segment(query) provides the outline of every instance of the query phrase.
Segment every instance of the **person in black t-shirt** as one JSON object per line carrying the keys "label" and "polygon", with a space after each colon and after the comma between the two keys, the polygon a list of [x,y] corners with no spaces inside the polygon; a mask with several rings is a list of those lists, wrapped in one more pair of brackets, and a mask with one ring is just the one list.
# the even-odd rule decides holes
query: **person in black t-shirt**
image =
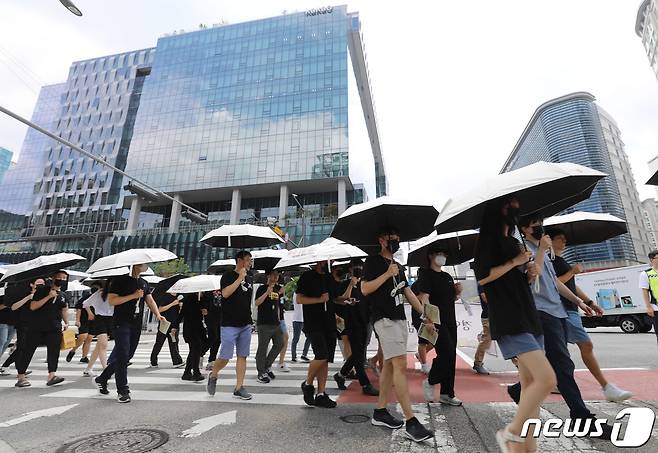
{"label": "person in black t-shirt", "polygon": [[423,387],[426,400],[432,403],[435,399],[434,385],[441,384],[439,403],[454,406],[459,406],[463,403],[455,397],[454,388],[456,360],[457,334],[457,326],[455,312],[455,302],[461,294],[461,284],[454,282],[452,276],[441,269],[447,261],[447,252],[440,250],[430,250],[427,256],[429,266],[420,269],[418,275],[418,297],[421,302],[439,307],[440,327],[436,326],[438,330],[438,336],[435,346],[437,355],[434,359],[427,380],[423,380]]}
{"label": "person in black t-shirt", "polygon": [[75,305],[76,315],[76,320],[75,324],[78,329],[78,336],[76,342],[76,346],[69,351],[66,357],[66,362],[71,362],[78,348],[82,345],[82,358],[80,359],[80,363],[89,363],[88,355],[93,337],[89,333],[90,323],[88,317],[87,311],[83,308],[83,304],[86,299],[91,296],[92,292],[88,292],[78,300]]}
{"label": "person in black t-shirt", "polygon": [[[5,302],[4,295],[0,297],[0,359],[8,347],[14,336],[15,332],[15,313],[12,311],[10,302]],[[4,376],[9,374],[4,368],[0,368],[0,376]]]}
{"label": "person in black t-shirt", "polygon": [[210,395],[215,395],[218,374],[228,363],[233,357],[234,351],[237,355],[236,372],[236,385],[233,393],[234,397],[249,401],[252,397],[244,387],[244,380],[250,348],[252,329],[251,301],[252,293],[252,281],[248,274],[252,266],[252,257],[248,251],[243,250],[238,252],[235,257],[236,261],[236,269],[225,272],[221,279],[222,310],[221,333],[221,344],[218,359],[214,362],[212,371],[208,379],[207,390]]}
{"label": "person in black t-shirt", "polygon": [[179,318],[178,323],[183,322],[183,336],[189,348],[185,369],[181,379],[184,380],[198,382],[204,380],[205,376],[201,375],[199,362],[207,347],[207,338],[203,322],[202,310],[204,305],[201,301],[208,296],[206,293],[195,293],[193,294],[186,294],[183,300],[182,308]]}
{"label": "person in black t-shirt", "polygon": [[[365,264],[361,290],[368,302],[371,310],[375,330],[378,336],[383,353],[384,364],[381,372],[379,401],[371,420],[372,425],[384,426],[394,429],[400,428],[405,425],[404,421],[395,418],[387,410],[388,396],[394,384],[398,398],[406,420],[406,435],[414,441],[421,442],[434,436],[433,432],[425,428],[414,416],[409,395],[406,376],[407,360],[407,343],[408,331],[402,296],[403,294],[415,310],[422,314],[423,310],[422,304],[409,288],[405,274],[400,264],[393,259],[393,254],[399,250],[400,234],[393,229],[386,229],[379,234],[377,239],[380,246],[380,254],[368,256]],[[435,328],[429,321],[427,325],[431,331]]]}
{"label": "person in black t-shirt", "polygon": [[23,387],[27,368],[38,346],[45,343],[47,348],[47,354],[48,372],[47,385],[51,386],[63,382],[64,378],[56,376],[60,351],[61,331],[67,329],[68,305],[65,295],[68,281],[68,274],[63,271],[58,271],[44,284],[38,285],[29,306],[31,316],[28,328],[28,338],[26,347],[17,363],[19,378],[16,387]]}
{"label": "person in black t-shirt", "polygon": [[[27,332],[30,316],[29,304],[36,289],[36,283],[45,284],[45,279],[40,278],[28,283],[9,283],[5,289],[4,303],[11,311],[11,318],[14,323],[16,332],[16,342],[14,350],[0,367],[0,376],[4,376],[10,374],[5,370],[13,364],[18,365],[18,361],[27,344],[27,340],[28,336]],[[26,386],[31,385],[25,379]]]}
{"label": "person in black t-shirt", "polygon": [[[279,271],[272,270],[267,273],[267,283],[259,287],[256,292],[255,299],[255,305],[257,306],[258,348],[256,354],[257,380],[262,383],[269,383],[275,376],[271,369],[271,367],[284,346],[283,335],[280,326],[280,316],[279,303],[284,294],[284,288],[278,284],[279,278]],[[268,350],[270,342],[272,342],[272,348]]]}
{"label": "person in black t-shirt", "polygon": [[179,317],[181,310],[181,300],[183,296],[179,298],[177,294],[163,293],[155,299],[160,313],[165,319],[171,323],[167,332],[163,333],[158,329],[156,335],[156,339],[150,357],[150,365],[153,369],[158,367],[158,356],[163,346],[165,341],[167,341],[172,363],[175,368],[180,368],[185,365],[180,354],[178,345],[179,321]]}
{"label": "person in black t-shirt", "polygon": [[479,285],[477,285],[477,289],[480,300],[481,308],[481,315],[482,333],[479,339],[479,343],[474,356],[474,362],[473,369],[477,374],[486,375],[490,374],[488,370],[484,367],[483,363],[486,351],[489,349],[492,341],[490,333],[488,314],[488,303],[483,288]]}
{"label": "person in black t-shirt", "polygon": [[479,284],[484,290],[489,306],[489,318],[492,338],[498,340],[505,359],[518,358],[520,378],[524,383],[520,397],[522,401],[511,423],[497,432],[496,439],[502,451],[512,447],[519,449],[522,442],[526,451],[536,451],[536,441],[532,436],[522,439],[519,435],[526,419],[538,417],[540,405],[556,384],[556,376],[543,350],[543,330],[529,284],[535,281],[538,273],[535,263],[531,261],[532,253],[524,250],[523,246],[513,235],[519,224],[519,201],[509,198],[487,202],[483,213],[475,256],[474,271]]}
{"label": "person in black t-shirt", "polygon": [[[562,296],[560,297],[568,316],[566,324],[567,341],[578,346],[583,361],[600,385],[605,397],[608,401],[621,402],[634,396],[630,391],[624,390],[607,381],[593,352],[593,342],[583,326],[581,317],[577,307],[570,301]],[[583,268],[578,264],[572,267],[562,256],[567,244],[566,234],[558,229],[551,229],[548,233],[551,238],[555,255],[553,265],[557,277],[573,293],[580,297],[586,305],[594,311],[597,316],[601,316],[605,313],[602,308],[594,302],[576,285],[575,276],[583,272]]]}
{"label": "person in black t-shirt", "polygon": [[221,291],[217,290],[212,293],[212,297],[207,297],[202,300],[202,312],[204,319],[208,340],[209,354],[206,368],[207,372],[211,370],[217,357],[221,343],[221,338],[220,334],[221,328]]}
{"label": "person in black t-shirt", "polygon": [[108,365],[95,380],[101,394],[108,394],[107,384],[112,375],[116,374],[115,378],[118,395],[118,402],[128,404],[131,400],[127,377],[127,367],[137,348],[141,334],[145,302],[158,321],[163,319],[153,298],[148,283],[139,276],[148,269],[148,264],[134,264],[132,268],[131,274],[113,278],[110,283],[107,300],[110,306],[114,306],[114,312],[112,320],[112,334],[115,342],[115,346],[108,360]]}
{"label": "person in black t-shirt", "polygon": [[[317,263],[313,269],[303,273],[297,284],[296,295],[296,303],[301,304],[303,308],[304,322],[303,331],[310,340],[314,353],[314,358],[309,364],[306,380],[301,385],[306,405],[330,408],[336,407],[336,403],[325,392],[328,373],[328,363],[333,361],[336,344],[336,326],[333,305],[333,291],[330,287],[331,281],[328,277],[327,270],[327,263]],[[317,379],[318,391],[316,396],[313,381]],[[333,323],[330,321],[333,316]]]}

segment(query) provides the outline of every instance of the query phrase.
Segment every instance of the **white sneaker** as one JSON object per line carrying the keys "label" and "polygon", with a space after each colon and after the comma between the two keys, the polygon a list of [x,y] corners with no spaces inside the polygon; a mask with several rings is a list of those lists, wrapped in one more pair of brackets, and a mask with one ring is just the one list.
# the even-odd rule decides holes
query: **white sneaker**
{"label": "white sneaker", "polygon": [[431,369],[431,365],[429,364],[421,364],[421,370],[424,374],[428,375],[429,374]]}
{"label": "white sneaker", "polygon": [[91,370],[85,369],[82,374],[86,377],[94,377],[97,375]]}
{"label": "white sneaker", "polygon": [[429,382],[426,378],[422,383],[423,390],[424,394],[424,397],[427,402],[434,402],[435,396],[435,390],[434,385],[429,384]]}
{"label": "white sneaker", "polygon": [[287,373],[291,371],[287,363],[285,363],[279,366],[279,370],[282,372],[286,372]]}
{"label": "white sneaker", "polygon": [[0,376],[8,376],[12,373],[9,373],[6,369],[2,368],[0,368]]}
{"label": "white sneaker", "polygon": [[629,399],[634,395],[629,391],[620,389],[620,388],[613,384],[609,383],[603,390],[605,396],[608,401],[613,402],[620,402]]}
{"label": "white sneaker", "polygon": [[462,401],[455,397],[450,397],[449,395],[443,394],[440,397],[439,401],[441,404],[453,406],[460,406],[462,405]]}

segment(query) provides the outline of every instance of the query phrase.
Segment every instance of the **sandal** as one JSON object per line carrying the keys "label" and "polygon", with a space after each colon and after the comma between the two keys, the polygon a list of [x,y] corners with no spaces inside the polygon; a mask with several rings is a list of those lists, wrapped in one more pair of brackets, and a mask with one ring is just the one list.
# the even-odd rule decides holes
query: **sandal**
{"label": "sandal", "polygon": [[507,445],[507,442],[519,443],[524,444],[525,440],[519,436],[514,434],[508,431],[508,426],[503,429],[496,432],[496,440],[498,444],[499,448],[502,453],[511,453]]}

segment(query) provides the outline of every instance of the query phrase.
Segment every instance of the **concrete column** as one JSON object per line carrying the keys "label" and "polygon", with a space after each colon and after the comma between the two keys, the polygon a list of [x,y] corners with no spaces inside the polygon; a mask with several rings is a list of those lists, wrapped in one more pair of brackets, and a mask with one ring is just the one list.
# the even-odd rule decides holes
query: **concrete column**
{"label": "concrete column", "polygon": [[[181,204],[177,202],[172,202],[172,206],[168,232],[169,234],[178,233],[179,231],[179,224],[181,217]],[[182,201],[182,197],[180,194],[176,194],[173,198],[177,201]]]}
{"label": "concrete column", "polygon": [[288,190],[288,186],[284,184],[280,186],[280,192],[279,215],[279,226],[285,226],[285,218],[287,214],[288,206],[288,197],[289,199]]}
{"label": "concrete column", "polygon": [[241,201],[241,192],[238,188],[234,189],[233,188],[231,207],[230,224],[234,225],[239,224],[240,219]]}
{"label": "concrete column", "polygon": [[142,198],[136,197],[132,199],[129,217],[128,221],[127,230],[129,235],[133,235],[136,233],[139,222],[141,212],[142,204]]}
{"label": "concrete column", "polygon": [[338,182],[338,215],[340,215],[347,209],[346,190],[346,184],[345,180],[341,179]]}

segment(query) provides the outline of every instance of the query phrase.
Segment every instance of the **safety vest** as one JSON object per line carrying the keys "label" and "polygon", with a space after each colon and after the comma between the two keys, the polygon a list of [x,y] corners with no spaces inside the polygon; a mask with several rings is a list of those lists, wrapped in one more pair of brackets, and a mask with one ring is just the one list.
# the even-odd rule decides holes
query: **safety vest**
{"label": "safety vest", "polygon": [[651,298],[651,302],[655,304],[658,299],[657,294],[658,296],[658,273],[655,269],[651,268],[645,271],[648,277],[650,289]]}

